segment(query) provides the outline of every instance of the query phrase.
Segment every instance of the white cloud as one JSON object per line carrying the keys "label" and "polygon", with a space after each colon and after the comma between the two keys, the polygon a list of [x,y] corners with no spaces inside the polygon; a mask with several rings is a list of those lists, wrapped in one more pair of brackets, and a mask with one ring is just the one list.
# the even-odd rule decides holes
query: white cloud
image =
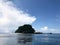
{"label": "white cloud", "polygon": [[39,29],[41,30],[38,31],[45,33],[51,33],[49,32],[54,33],[59,33],[60,31],[57,29],[47,27],[49,26],[45,26]]}
{"label": "white cloud", "polygon": [[41,30],[48,30],[48,27],[47,26],[43,26],[45,27],[41,28]]}
{"label": "white cloud", "polygon": [[8,31],[6,32],[11,31],[16,29],[16,27],[17,27],[24,24],[31,24],[32,23],[37,19],[33,16],[29,16],[31,15],[27,13],[22,10],[18,10],[18,8],[16,8],[12,1],[4,0],[0,0],[0,28],[1,26],[0,30],[2,30],[4,32]]}

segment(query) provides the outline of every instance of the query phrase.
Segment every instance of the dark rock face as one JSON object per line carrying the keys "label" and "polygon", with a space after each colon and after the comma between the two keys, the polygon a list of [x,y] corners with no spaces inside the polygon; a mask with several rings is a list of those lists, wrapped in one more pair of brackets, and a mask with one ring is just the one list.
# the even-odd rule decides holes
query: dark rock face
{"label": "dark rock face", "polygon": [[27,24],[24,25],[19,27],[15,32],[16,33],[34,33],[35,31],[32,27],[31,25]]}

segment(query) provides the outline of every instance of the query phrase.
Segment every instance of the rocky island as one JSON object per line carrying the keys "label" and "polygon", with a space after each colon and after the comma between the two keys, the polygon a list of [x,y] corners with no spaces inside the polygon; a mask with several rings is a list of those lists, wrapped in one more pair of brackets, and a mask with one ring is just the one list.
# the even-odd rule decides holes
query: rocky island
{"label": "rocky island", "polygon": [[41,32],[35,32],[35,30],[30,24],[26,24],[22,26],[19,26],[17,30],[16,29],[15,33],[25,33],[36,34],[44,34]]}
{"label": "rocky island", "polygon": [[33,29],[32,26],[30,24],[26,24],[22,26],[19,26],[17,30],[16,29],[15,33],[35,33],[34,27]]}

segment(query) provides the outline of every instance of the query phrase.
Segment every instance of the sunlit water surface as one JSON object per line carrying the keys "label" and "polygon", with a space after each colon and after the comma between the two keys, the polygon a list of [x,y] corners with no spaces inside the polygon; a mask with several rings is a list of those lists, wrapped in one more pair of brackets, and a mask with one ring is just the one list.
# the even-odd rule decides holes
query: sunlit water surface
{"label": "sunlit water surface", "polygon": [[0,34],[0,45],[60,45],[60,34]]}

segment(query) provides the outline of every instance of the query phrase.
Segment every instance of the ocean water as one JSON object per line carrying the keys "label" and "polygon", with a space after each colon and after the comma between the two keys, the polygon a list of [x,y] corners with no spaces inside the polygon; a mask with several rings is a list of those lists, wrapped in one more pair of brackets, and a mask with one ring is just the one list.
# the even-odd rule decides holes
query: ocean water
{"label": "ocean water", "polygon": [[60,34],[17,34],[13,33],[15,34],[0,34],[0,45],[60,45]]}

